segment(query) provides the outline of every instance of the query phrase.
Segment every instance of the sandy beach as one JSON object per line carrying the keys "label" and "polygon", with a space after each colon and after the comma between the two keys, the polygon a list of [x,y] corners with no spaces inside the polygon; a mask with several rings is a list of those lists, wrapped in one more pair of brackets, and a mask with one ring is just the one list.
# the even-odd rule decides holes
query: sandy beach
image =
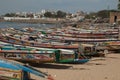
{"label": "sandy beach", "polygon": [[[92,58],[88,63],[84,64],[56,64],[54,63],[50,64],[46,64],[34,65],[37,69],[42,71],[47,72],[53,76],[55,80],[120,80],[120,60],[119,62],[120,58],[120,54],[108,54],[107,57],[103,58],[97,57],[99,58]],[[35,78],[35,80],[41,80],[39,79],[33,75],[31,76]]]}

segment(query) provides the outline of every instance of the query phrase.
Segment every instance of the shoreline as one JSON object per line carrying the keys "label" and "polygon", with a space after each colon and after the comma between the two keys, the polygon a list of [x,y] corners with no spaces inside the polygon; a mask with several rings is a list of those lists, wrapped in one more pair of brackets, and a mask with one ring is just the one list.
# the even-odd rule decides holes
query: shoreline
{"label": "shoreline", "polygon": [[36,19],[24,20],[6,20],[0,19],[0,22],[11,22],[24,23],[35,23],[48,24],[59,24],[60,23],[61,24],[67,21],[63,20],[57,20],[49,19],[51,20],[43,19]]}

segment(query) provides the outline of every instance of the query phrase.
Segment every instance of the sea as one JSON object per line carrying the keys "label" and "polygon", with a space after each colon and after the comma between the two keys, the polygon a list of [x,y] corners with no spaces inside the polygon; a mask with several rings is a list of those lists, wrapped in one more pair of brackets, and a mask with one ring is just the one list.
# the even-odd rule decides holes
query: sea
{"label": "sea", "polygon": [[12,22],[0,22],[0,28],[16,28],[17,29],[26,27],[30,27],[43,28],[52,28],[58,26],[57,24],[48,24],[34,23],[26,23]]}

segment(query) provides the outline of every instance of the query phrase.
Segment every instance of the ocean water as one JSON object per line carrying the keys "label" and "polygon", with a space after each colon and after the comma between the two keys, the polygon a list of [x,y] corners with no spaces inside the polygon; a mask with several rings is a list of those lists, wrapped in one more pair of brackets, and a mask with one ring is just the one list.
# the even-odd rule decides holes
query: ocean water
{"label": "ocean water", "polygon": [[46,24],[34,23],[35,24],[31,23],[25,23],[11,22],[0,22],[0,28],[10,28],[11,27],[16,28],[20,29],[18,28],[29,27],[33,27],[42,28],[46,28],[51,27],[49,28],[53,27],[56,27],[56,24]]}

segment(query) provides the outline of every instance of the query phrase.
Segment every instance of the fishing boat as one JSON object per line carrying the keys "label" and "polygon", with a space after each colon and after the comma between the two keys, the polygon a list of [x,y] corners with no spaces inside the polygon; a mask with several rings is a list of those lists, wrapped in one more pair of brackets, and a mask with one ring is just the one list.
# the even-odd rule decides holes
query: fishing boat
{"label": "fishing boat", "polygon": [[59,54],[59,50],[37,50],[39,49],[35,50],[34,48],[21,47],[20,49],[20,47],[18,48],[10,46],[3,46],[2,48],[1,46],[1,51],[0,52],[2,57],[9,59],[15,60],[23,62],[38,63],[46,63],[50,62],[48,63],[55,62],[55,58],[56,60],[55,55],[58,54]]}
{"label": "fishing boat", "polygon": [[51,33],[47,34],[48,38],[50,36],[55,37],[59,37],[57,36],[62,37],[75,38],[84,38],[93,39],[98,38],[99,39],[103,39],[107,37],[117,38],[118,36],[118,32],[114,33],[116,32],[108,32],[110,33],[106,32],[101,33],[103,32],[100,33],[102,34],[98,33],[93,32],[95,33],[91,32],[78,32],[78,34],[74,33],[67,33],[63,32],[57,33],[57,32],[53,34]]}
{"label": "fishing boat", "polygon": [[100,53],[102,50],[102,52],[106,49],[108,49],[106,47],[101,45],[97,46],[99,44],[93,45],[95,44],[81,44],[79,50],[81,56],[84,56],[89,58],[94,57],[104,57],[105,56],[104,53]]}
{"label": "fishing boat", "polygon": [[39,77],[40,80],[50,80],[54,80],[51,76],[51,79],[50,79],[50,75],[45,73],[41,71],[39,71],[30,66],[23,64],[18,62],[5,59],[0,59],[0,80],[31,80],[30,75],[31,74],[33,74]]}
{"label": "fishing boat", "polygon": [[33,42],[25,40],[21,40],[14,37],[8,36],[2,36],[1,34],[0,39],[0,41],[13,44],[26,46],[37,47],[44,48],[48,48],[61,49],[59,48],[64,49],[78,49],[78,45],[76,44],[61,44],[63,45],[59,44],[55,44],[47,43]]}
{"label": "fishing boat", "polygon": [[46,34],[49,36],[54,36],[52,37],[57,36],[65,37],[76,38],[88,38],[88,39],[92,38],[90,39],[95,38],[99,38],[97,39],[102,38],[111,37],[109,38],[113,37],[111,38],[119,36],[118,35],[118,29],[83,29],[79,28],[81,29],[77,28],[67,28],[69,29],[64,28],[62,29],[57,29],[52,31],[48,31],[48,33],[46,30]]}
{"label": "fishing boat", "polygon": [[76,55],[74,51],[73,50],[59,49],[50,49],[44,48],[28,47],[23,47],[19,48],[21,47],[18,48],[14,46],[15,47],[9,46],[2,46],[0,52],[0,56],[4,58],[15,60],[25,62],[36,63],[34,62],[39,63],[52,63],[50,62],[59,63],[84,63],[89,61],[89,59],[84,59],[86,58],[80,59],[79,60],[78,55],[76,59],[75,57]]}
{"label": "fishing boat", "polygon": [[95,37],[91,38],[86,38],[88,37],[84,38],[78,38],[66,37],[62,36],[64,37],[59,36],[59,37],[54,36],[56,37],[52,36],[50,36],[46,38],[53,40],[59,40],[67,42],[101,42],[114,41],[120,41],[118,39],[114,38],[93,38]]}
{"label": "fishing boat", "polygon": [[109,51],[120,52],[120,41],[115,41],[111,42],[106,42],[107,47]]}

